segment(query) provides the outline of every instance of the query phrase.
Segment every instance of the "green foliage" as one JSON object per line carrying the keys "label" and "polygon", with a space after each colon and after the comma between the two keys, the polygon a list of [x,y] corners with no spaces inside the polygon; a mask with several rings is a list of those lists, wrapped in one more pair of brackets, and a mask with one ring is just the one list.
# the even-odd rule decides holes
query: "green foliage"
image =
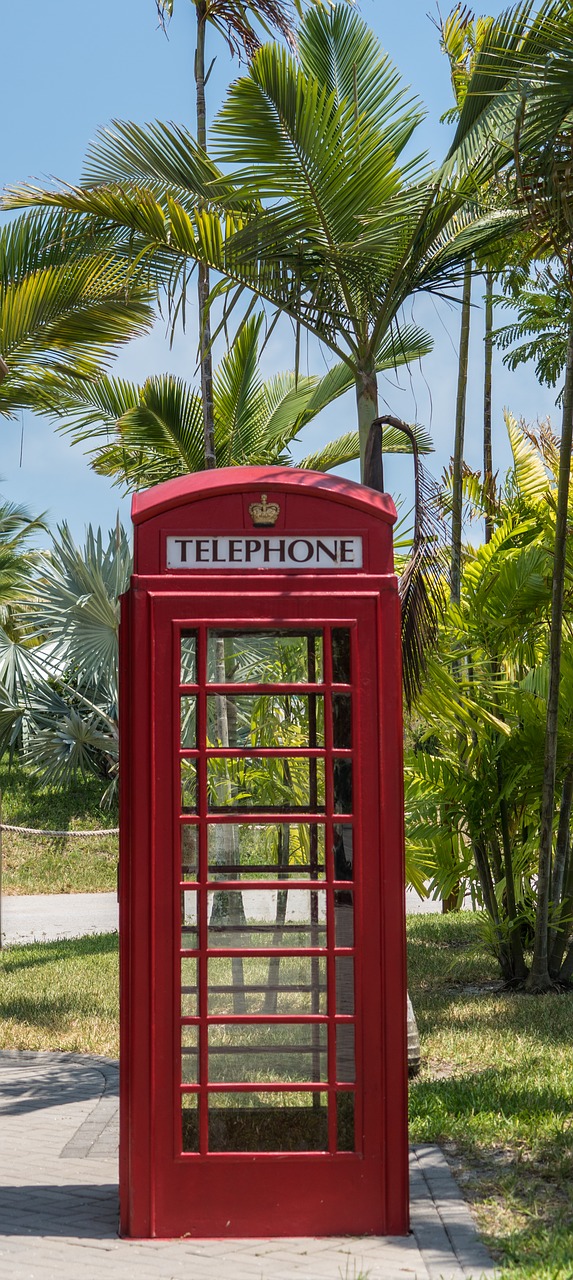
{"label": "green foliage", "polygon": [[[65,414],[74,442],[96,442],[91,451],[93,468],[130,488],[144,487],[204,468],[203,408],[200,394],[181,379],[166,375],[148,379],[142,387],[111,377],[100,377],[96,382],[68,384],[67,394],[59,397],[58,418]],[[291,446],[318,412],[353,386],[353,374],[344,362],[335,366],[322,378],[280,373],[263,382],[259,369],[259,337],[263,321],[261,316],[246,320],[213,376],[215,447],[218,466],[292,464]],[[339,467],[359,456],[358,433],[348,432],[299,464],[321,471]],[[427,349],[423,332],[409,324],[402,333],[403,345],[398,363],[421,356]],[[403,435],[389,428],[384,438],[387,452],[402,452],[412,447]],[[391,343],[381,347],[378,369],[395,368],[396,360]],[[432,449],[430,437],[423,428],[414,429],[421,453]]]}
{"label": "green foliage", "polygon": [[105,798],[112,797],[117,778],[118,744],[118,648],[119,596],[129,583],[131,557],[125,533],[119,525],[105,544],[101,533],[88,528],[84,548],[77,547],[65,523],[54,538],[51,551],[42,557],[35,580],[28,585],[27,601],[17,616],[25,640],[38,643],[32,648],[4,637],[3,670],[11,663],[19,678],[2,689],[0,708],[0,739],[3,749],[23,746],[24,758],[53,786],[66,786],[78,771],[83,776],[93,773],[109,782]]}
{"label": "green foliage", "polygon": [[[470,890],[487,911],[490,942],[507,980],[523,977],[536,911],[536,857],[539,835],[539,797],[542,785],[547,687],[548,623],[551,596],[552,546],[554,535],[557,444],[546,427],[535,434],[508,417],[507,425],[515,462],[495,505],[494,530],[490,543],[466,549],[460,606],[451,605],[444,619],[440,653],[430,663],[428,679],[417,708],[420,719],[406,761],[408,841],[415,855],[432,863],[430,891],[445,897]],[[573,751],[573,719],[570,712],[569,675],[572,658],[569,622],[563,638],[564,658],[557,765],[558,785],[565,783]],[[567,916],[566,939],[571,933],[569,891],[555,889],[552,920]],[[476,484],[470,485],[473,502],[480,498]]]}
{"label": "green foliage", "polygon": [[52,403],[57,389],[71,374],[77,378],[94,377],[108,364],[115,348],[149,329],[154,319],[149,290],[135,274],[127,286],[124,266],[113,250],[113,237],[102,232],[95,242],[80,219],[53,211],[38,210],[27,217],[18,217],[0,231],[0,353],[7,366],[7,374],[0,383],[0,413],[10,418],[19,407],[41,408]]}
{"label": "green foliage", "polygon": [[410,1132],[413,1142],[440,1142],[505,1280],[569,1280],[573,1238],[573,1200],[570,1174],[573,1149],[569,1119],[573,1079],[570,1046],[573,993],[559,994],[537,999],[504,991],[496,978],[496,966],[483,937],[481,916],[464,912],[443,916],[414,916],[408,920],[409,984],[419,1023],[422,1046],[422,1070],[410,1087]]}

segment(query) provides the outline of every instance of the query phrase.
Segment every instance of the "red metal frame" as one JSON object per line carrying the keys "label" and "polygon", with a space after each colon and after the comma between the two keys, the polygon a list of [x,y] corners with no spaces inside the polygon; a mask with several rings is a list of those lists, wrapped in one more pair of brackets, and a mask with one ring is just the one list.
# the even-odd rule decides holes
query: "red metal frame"
{"label": "red metal frame", "polygon": [[[160,486],[154,497],[135,500],[137,574],[122,611],[121,1096],[120,1183],[122,1233],[135,1236],[402,1233],[408,1230],[406,1107],[405,989],[399,608],[391,557],[389,500],[347,483],[305,476],[301,492],[293,492],[295,472],[249,469]],[[207,895],[222,884],[208,875],[207,826],[256,823],[319,823],[324,829],[325,879],[289,878],[287,887],[325,895],[327,936],[325,946],[208,947]],[[259,572],[237,574],[179,575],[162,573],[164,539],[169,529],[219,527],[222,494],[240,512],[256,490],[289,493],[288,528],[359,528],[368,550],[364,570],[319,575]],[[356,1151],[337,1151],[336,1105],[328,1106],[328,1148],[323,1151],[209,1151],[208,1100],[215,1094],[274,1093],[326,1094],[334,1104],[337,1091],[355,1095]],[[329,999],[325,1014],[208,1014],[208,958],[235,956],[325,956]],[[327,1081],[210,1081],[207,1038],[209,1026],[323,1026],[327,1027]],[[218,629],[241,631],[273,629],[322,631],[325,637],[323,682],[271,685],[206,683],[206,633]],[[207,746],[207,695],[303,692],[324,697],[324,747],[232,748]],[[307,758],[325,761],[324,812],[208,810],[207,760]],[[328,636],[332,627],[350,628],[353,643],[351,685],[333,683]],[[354,758],[354,812],[346,815],[334,811],[331,759]],[[333,826],[354,822],[354,881],[334,879]],[[334,1000],[336,956],[354,957],[355,1014],[336,1013]],[[336,1026],[355,1024],[356,1083],[336,1080]],[[331,694],[352,691],[352,748],[333,746]],[[354,906],[354,948],[334,946],[335,892],[352,891]],[[180,1015],[180,955],[198,959],[199,1014]],[[199,1028],[199,1084],[181,1084],[180,1025]],[[181,1151],[180,1095],[196,1094],[199,1102],[199,1152]],[[180,879],[180,830],[182,822],[200,833],[197,880]],[[185,890],[197,894],[198,947],[181,949],[180,894]],[[180,814],[179,760],[197,761],[197,812]],[[179,631],[197,633],[196,681],[179,682]],[[197,747],[180,748],[180,696],[196,697]],[[285,879],[223,880],[225,890],[285,889]]]}

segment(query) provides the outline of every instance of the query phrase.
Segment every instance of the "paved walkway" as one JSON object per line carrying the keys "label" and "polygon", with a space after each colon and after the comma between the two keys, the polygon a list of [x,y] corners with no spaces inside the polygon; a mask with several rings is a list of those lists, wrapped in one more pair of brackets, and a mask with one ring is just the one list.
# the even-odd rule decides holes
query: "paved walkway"
{"label": "paved walkway", "polygon": [[129,1241],[118,1239],[117,1147],[118,1137],[118,1069],[115,1061],[65,1053],[0,1052],[0,1274],[10,1280],[175,1280],[323,1280],[472,1280],[491,1280],[495,1273],[466,1205],[438,1147],[414,1146],[411,1157],[412,1233],[408,1238],[329,1238],[325,1239]]}
{"label": "paved walkway", "polygon": [[[5,945],[83,936],[90,934],[118,931],[118,909],[116,893],[95,893],[91,894],[66,894],[18,896],[3,896],[1,903],[1,921],[2,941]],[[407,914],[441,911],[441,903],[421,899],[413,890],[406,893]]]}

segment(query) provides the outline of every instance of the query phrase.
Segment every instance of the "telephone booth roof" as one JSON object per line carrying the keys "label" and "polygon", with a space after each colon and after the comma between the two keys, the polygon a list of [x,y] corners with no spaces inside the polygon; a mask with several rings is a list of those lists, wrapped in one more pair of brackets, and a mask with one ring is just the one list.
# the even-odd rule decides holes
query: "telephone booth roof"
{"label": "telephone booth roof", "polygon": [[150,488],[133,496],[132,505],[132,521],[137,526],[163,513],[194,502],[267,486],[282,492],[294,491],[312,498],[321,497],[332,503],[338,503],[377,518],[387,524],[394,524],[397,517],[396,508],[391,496],[342,477],[299,468],[276,466],[268,467],[247,466],[221,468],[189,474]]}

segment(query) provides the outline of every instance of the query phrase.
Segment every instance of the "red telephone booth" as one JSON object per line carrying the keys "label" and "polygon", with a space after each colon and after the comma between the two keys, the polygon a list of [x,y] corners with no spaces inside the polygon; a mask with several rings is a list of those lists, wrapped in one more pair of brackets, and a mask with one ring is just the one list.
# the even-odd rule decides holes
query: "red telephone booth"
{"label": "red telephone booth", "polygon": [[392,553],[393,503],[389,497],[348,481],[300,470],[252,467],[217,470],[172,481],[134,497],[135,573],[123,603],[121,634],[121,1101],[120,1184],[122,1233],[136,1237],[397,1234],[408,1231],[402,750],[399,605]]}

